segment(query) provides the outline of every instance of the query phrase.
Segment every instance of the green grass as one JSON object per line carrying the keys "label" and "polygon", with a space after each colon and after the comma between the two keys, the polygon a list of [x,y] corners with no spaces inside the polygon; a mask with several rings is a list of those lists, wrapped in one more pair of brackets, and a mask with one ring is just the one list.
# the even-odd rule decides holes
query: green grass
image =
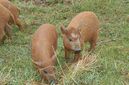
{"label": "green grass", "polygon": [[[21,10],[20,18],[24,24],[25,32],[19,32],[18,27],[14,27],[13,32],[13,39],[12,43],[10,43],[6,40],[5,44],[1,45],[0,48],[0,85],[25,85],[26,82],[37,81],[41,80],[39,75],[38,75],[33,67],[31,60],[31,39],[32,35],[37,28],[42,24],[46,23],[50,23],[56,25],[59,37],[58,42],[57,56],[59,60],[59,61],[56,67],[57,69],[57,77],[59,80],[59,85],[129,85],[129,24],[128,20],[129,12],[129,2],[126,0],[79,0],[81,1],[76,0],[70,4],[56,3],[52,3],[52,0],[49,0],[50,4],[50,5],[37,6],[30,3],[25,4],[24,2],[20,2],[18,0],[14,0],[13,3],[17,5]],[[77,70],[75,72],[75,68],[69,68],[69,70],[62,69],[62,68],[65,63],[64,59],[64,55],[62,39],[60,29],[60,25],[63,24],[67,26],[73,16],[82,11],[92,11],[96,13],[96,14],[99,18],[101,24],[98,45],[93,56],[96,56],[96,62],[91,63],[91,65],[85,66],[85,64],[78,64],[81,65],[80,67],[76,67]],[[64,71],[64,76],[61,72]],[[59,78],[63,76],[64,77],[60,79]],[[82,66],[83,70],[80,68]],[[74,74],[72,73],[77,72]]]}

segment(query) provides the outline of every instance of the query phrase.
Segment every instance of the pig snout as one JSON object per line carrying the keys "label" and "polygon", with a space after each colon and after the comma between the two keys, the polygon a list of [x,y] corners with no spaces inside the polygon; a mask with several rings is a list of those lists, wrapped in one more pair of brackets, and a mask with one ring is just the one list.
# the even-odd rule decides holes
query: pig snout
{"label": "pig snout", "polygon": [[81,49],[80,48],[76,48],[75,51],[75,53],[80,53],[81,51]]}
{"label": "pig snout", "polygon": [[81,48],[78,48],[78,47],[74,49],[75,51],[75,53],[80,53],[81,52]]}
{"label": "pig snout", "polygon": [[80,53],[81,52],[81,48],[80,41],[75,41],[77,42],[73,43],[73,49],[75,52],[76,53]]}
{"label": "pig snout", "polygon": [[52,79],[49,81],[50,85],[56,85],[57,84],[57,80],[53,79]]}
{"label": "pig snout", "polygon": [[57,84],[57,80],[53,77],[52,76],[49,80],[50,85],[56,85]]}
{"label": "pig snout", "polygon": [[56,79],[55,74],[51,73],[53,74],[48,74],[48,81],[50,85],[56,85],[57,84],[57,80]]}

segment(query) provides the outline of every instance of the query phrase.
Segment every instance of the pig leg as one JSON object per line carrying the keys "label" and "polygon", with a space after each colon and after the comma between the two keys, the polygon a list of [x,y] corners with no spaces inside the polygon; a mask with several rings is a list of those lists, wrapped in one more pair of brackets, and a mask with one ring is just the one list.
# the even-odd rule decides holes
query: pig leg
{"label": "pig leg", "polygon": [[6,38],[4,30],[4,27],[1,27],[0,30],[0,44],[3,44]]}
{"label": "pig leg", "polygon": [[2,43],[3,45],[6,38],[6,36],[4,35],[1,41],[1,45]]}
{"label": "pig leg", "polygon": [[93,38],[89,41],[90,45],[90,47],[89,51],[94,51],[96,46],[96,44],[98,37],[98,33],[99,32],[95,33]]}
{"label": "pig leg", "polygon": [[94,51],[96,46],[96,43],[94,42],[90,42],[90,47],[89,51]]}
{"label": "pig leg", "polygon": [[18,26],[20,31],[24,31],[23,27],[19,19],[16,20],[16,25]]}
{"label": "pig leg", "polygon": [[69,52],[65,47],[65,60],[68,61],[69,59],[69,54],[68,56]]}
{"label": "pig leg", "polygon": [[5,32],[7,36],[11,41],[12,39],[12,29],[10,25],[8,24],[6,24],[5,28]]}
{"label": "pig leg", "polygon": [[77,62],[81,57],[81,54],[79,53],[77,54],[75,54],[73,62]]}
{"label": "pig leg", "polygon": [[95,40],[92,40],[88,43],[90,43],[90,49],[87,51],[94,51],[96,46],[96,43],[97,39],[93,39]]}

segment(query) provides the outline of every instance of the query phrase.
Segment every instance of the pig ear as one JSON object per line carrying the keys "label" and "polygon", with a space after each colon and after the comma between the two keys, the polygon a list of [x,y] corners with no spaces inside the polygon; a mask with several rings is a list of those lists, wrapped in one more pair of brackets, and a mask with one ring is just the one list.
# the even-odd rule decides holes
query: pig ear
{"label": "pig ear", "polygon": [[56,55],[55,53],[52,57],[52,61],[55,62],[56,60]]}
{"label": "pig ear", "polygon": [[42,67],[42,66],[41,62],[39,62],[32,60],[32,61],[36,66],[41,67]]}
{"label": "pig ear", "polygon": [[65,34],[67,33],[67,31],[64,26],[65,25],[61,25],[61,29],[60,27],[62,33]]}

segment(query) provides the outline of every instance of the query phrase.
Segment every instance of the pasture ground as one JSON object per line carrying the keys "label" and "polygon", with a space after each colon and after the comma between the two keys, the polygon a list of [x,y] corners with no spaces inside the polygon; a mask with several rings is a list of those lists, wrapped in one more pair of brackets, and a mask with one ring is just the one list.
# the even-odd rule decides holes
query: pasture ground
{"label": "pasture ground", "polygon": [[[63,79],[59,81],[59,85],[125,85],[129,85],[129,1],[127,0],[79,0],[81,1],[75,0],[70,4],[71,3],[66,3],[64,4],[60,2],[58,3],[53,3],[54,0],[49,0],[49,5],[37,6],[32,4],[31,2],[27,3],[27,4],[19,0],[13,0],[13,3],[17,5],[20,8],[21,12],[20,17],[22,21],[24,24],[25,32],[19,32],[19,31],[16,26],[13,26],[13,39],[12,43],[9,43],[7,39],[4,44],[0,46],[0,85],[31,85],[30,83],[34,81],[39,81],[40,79],[39,75],[36,72],[32,65],[31,58],[31,39],[32,35],[37,28],[42,24],[46,23],[50,23],[56,25],[59,37],[58,42],[58,49],[57,51],[58,63],[56,67],[57,69],[57,78],[63,77]],[[62,69],[65,64],[63,46],[61,34],[60,29],[61,24],[64,24],[66,27],[74,15],[83,11],[91,11],[95,12],[99,19],[101,24],[99,38],[97,47],[94,54],[90,55],[95,57],[95,61],[92,62],[91,65],[85,66],[85,64],[80,64],[78,65],[83,65],[76,68],[73,70],[69,70],[69,72],[65,72],[65,68],[64,71],[64,75],[62,75]],[[85,51],[82,53],[86,53]],[[63,80],[63,84],[62,83]]]}

